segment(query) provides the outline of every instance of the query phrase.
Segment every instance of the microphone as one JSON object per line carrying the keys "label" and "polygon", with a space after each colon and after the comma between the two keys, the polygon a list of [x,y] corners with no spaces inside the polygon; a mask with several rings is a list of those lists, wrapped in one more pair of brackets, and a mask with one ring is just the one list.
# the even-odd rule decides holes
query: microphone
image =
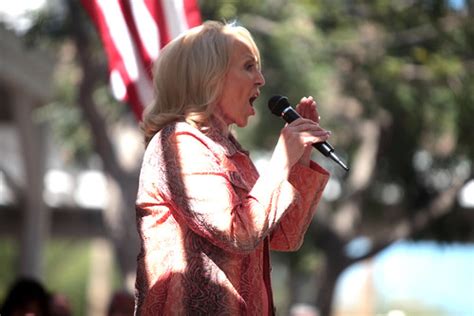
{"label": "microphone", "polygon": [[[288,98],[284,96],[274,95],[268,102],[268,106],[272,113],[277,116],[281,116],[287,123],[290,123],[297,119],[301,117],[291,106],[288,101]],[[322,153],[325,156],[330,158],[342,167],[345,171],[349,171],[349,169],[343,161],[334,153],[334,149],[328,142],[324,141],[325,142],[314,143],[312,146]]]}

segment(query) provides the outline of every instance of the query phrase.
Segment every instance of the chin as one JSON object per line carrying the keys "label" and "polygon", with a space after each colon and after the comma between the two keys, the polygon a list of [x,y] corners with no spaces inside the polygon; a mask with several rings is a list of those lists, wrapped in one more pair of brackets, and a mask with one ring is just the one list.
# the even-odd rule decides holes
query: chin
{"label": "chin", "polygon": [[248,120],[245,120],[245,121],[237,123],[235,124],[239,127],[242,128],[247,126],[248,124]]}

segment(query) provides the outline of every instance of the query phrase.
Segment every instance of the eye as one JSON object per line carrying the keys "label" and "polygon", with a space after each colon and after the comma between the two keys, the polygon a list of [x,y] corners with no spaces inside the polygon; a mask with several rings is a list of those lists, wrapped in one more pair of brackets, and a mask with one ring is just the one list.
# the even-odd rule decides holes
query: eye
{"label": "eye", "polygon": [[246,63],[244,67],[245,67],[245,69],[249,71],[253,69],[255,65],[255,63],[253,62],[248,62],[250,63]]}

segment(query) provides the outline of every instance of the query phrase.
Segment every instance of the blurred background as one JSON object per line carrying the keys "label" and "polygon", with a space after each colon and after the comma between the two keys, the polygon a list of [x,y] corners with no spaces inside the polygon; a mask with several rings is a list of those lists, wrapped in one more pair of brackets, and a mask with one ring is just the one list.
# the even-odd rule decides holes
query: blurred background
{"label": "blurred background", "polygon": [[[202,20],[236,21],[251,31],[261,51],[266,85],[256,103],[257,114],[246,129],[233,129],[259,168],[264,168],[283,122],[269,113],[266,102],[274,94],[286,95],[293,105],[303,96],[312,95],[318,101],[322,125],[333,132],[330,140],[339,156],[352,167],[348,173],[316,152],[313,158],[330,171],[332,175],[302,248],[296,253],[273,253],[273,283],[278,315],[387,315],[474,316],[474,131],[474,2],[467,0],[330,1],[288,0],[199,0],[198,5]],[[115,293],[133,293],[137,244],[134,204],[143,143],[134,113],[126,103],[115,100],[109,84],[107,58],[96,28],[78,0],[32,0],[28,1],[2,1],[0,5],[0,303],[5,298],[13,282],[22,275],[38,279],[48,291],[62,296],[68,302],[72,315],[105,315]]]}

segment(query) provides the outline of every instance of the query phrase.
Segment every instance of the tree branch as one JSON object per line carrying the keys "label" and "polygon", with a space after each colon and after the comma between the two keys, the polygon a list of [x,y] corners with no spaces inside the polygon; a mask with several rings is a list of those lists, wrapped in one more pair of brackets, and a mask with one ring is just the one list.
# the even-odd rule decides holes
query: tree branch
{"label": "tree branch", "polygon": [[455,178],[451,187],[441,193],[429,203],[429,205],[425,208],[418,210],[413,218],[409,219],[404,219],[392,226],[393,228],[388,234],[383,232],[381,233],[385,236],[389,236],[387,240],[392,241],[403,239],[408,239],[416,235],[424,230],[432,224],[436,220],[447,214],[452,210],[457,198],[458,194],[466,182],[458,178]]}
{"label": "tree branch", "polygon": [[117,181],[126,177],[126,175],[122,169],[116,157],[115,152],[106,128],[107,125],[97,110],[97,106],[92,98],[94,89],[96,84],[100,78],[97,74],[98,67],[91,58],[89,54],[90,50],[90,42],[85,31],[82,20],[79,15],[81,8],[77,6],[74,1],[68,1],[72,23],[73,40],[76,47],[80,64],[83,71],[83,75],[81,80],[77,97],[79,106],[83,109],[83,114],[88,122],[94,136],[92,139],[94,143],[94,148],[101,158],[103,162],[103,166],[106,172],[110,175]]}
{"label": "tree branch", "polygon": [[378,118],[364,121],[360,124],[358,129],[361,140],[361,144],[358,148],[353,160],[350,174],[347,183],[347,190],[348,194],[343,198],[340,206],[335,213],[334,220],[335,227],[339,234],[347,236],[353,234],[355,228],[361,217],[361,209],[362,197],[369,186],[374,177],[377,164],[377,155],[380,145],[381,115]]}
{"label": "tree branch", "polygon": [[6,170],[6,169],[0,166],[0,173],[3,174],[6,184],[13,192],[15,199],[20,203],[25,200],[26,196],[25,191],[25,189],[20,186],[10,175]]}

